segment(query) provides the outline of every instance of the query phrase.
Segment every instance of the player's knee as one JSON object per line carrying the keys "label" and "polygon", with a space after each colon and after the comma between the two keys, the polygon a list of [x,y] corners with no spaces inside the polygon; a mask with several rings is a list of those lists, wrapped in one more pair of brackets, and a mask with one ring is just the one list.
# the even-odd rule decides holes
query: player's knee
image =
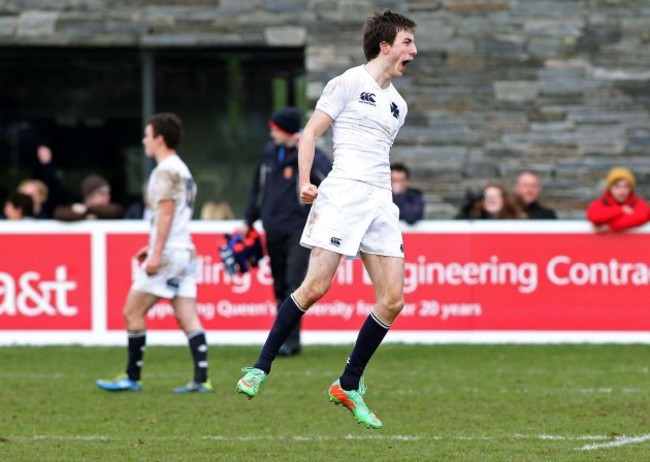
{"label": "player's knee", "polygon": [[388,312],[394,316],[397,316],[401,311],[404,306],[405,301],[403,295],[399,294],[392,294],[388,293],[382,301],[382,305],[385,307]]}
{"label": "player's knee", "polygon": [[302,300],[306,308],[310,307],[319,300],[326,294],[330,287],[330,283],[318,280],[314,280],[310,281],[307,281],[300,287],[298,291]]}
{"label": "player's knee", "polygon": [[130,309],[127,306],[123,311],[123,316],[125,323],[126,328],[129,329],[135,325],[139,323],[142,317],[137,311]]}

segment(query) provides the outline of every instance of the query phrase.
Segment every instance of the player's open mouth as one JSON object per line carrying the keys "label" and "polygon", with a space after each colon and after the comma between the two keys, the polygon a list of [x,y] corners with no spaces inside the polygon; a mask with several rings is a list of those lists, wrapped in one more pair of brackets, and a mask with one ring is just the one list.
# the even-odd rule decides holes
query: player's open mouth
{"label": "player's open mouth", "polygon": [[402,61],[402,65],[404,69],[405,68],[413,61],[411,58],[410,60],[406,60]]}

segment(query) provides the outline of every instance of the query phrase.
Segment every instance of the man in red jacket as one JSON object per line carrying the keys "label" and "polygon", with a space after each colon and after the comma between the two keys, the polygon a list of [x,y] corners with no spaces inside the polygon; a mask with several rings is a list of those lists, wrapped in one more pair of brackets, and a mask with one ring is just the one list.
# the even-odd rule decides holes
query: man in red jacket
{"label": "man in red jacket", "polygon": [[650,206],[635,193],[636,180],[631,171],[623,167],[614,167],[608,173],[606,179],[607,186],[602,196],[590,203],[587,209],[587,217],[595,226],[597,232],[619,232],[631,228],[641,226],[650,220]]}

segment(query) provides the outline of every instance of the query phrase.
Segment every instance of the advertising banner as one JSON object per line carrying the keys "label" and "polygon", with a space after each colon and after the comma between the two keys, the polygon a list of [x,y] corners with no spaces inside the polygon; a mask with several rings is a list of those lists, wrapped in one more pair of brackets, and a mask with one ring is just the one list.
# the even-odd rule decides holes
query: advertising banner
{"label": "advertising banner", "polygon": [[[535,338],[542,342],[558,339],[650,342],[650,255],[644,251],[650,227],[623,234],[595,234],[586,223],[556,221],[552,223],[512,222],[491,223],[427,222],[403,232],[406,252],[404,285],[405,307],[391,328],[391,338],[401,341],[471,341],[475,339],[525,341]],[[11,225],[0,222],[0,344],[23,343],[53,343],[122,344],[124,340],[123,307],[137,263],[132,258],[136,251],[147,243],[147,224],[143,222],[102,222],[71,225],[38,223]],[[262,342],[275,317],[276,307],[268,258],[244,274],[228,275],[217,251],[225,232],[233,229],[233,222],[193,222],[193,238],[197,248],[198,310],[205,329],[222,342]],[[343,260],[340,264],[328,294],[305,315],[302,328],[307,342],[351,341],[375,303],[373,288],[360,260]],[[181,340],[171,305],[163,300],[147,314],[147,328],[153,339],[173,343]]]}
{"label": "advertising banner", "polygon": [[[417,233],[404,235],[406,252],[404,289],[406,304],[393,328],[397,330],[550,330],[591,331],[650,330],[650,311],[647,304],[650,281],[650,257],[639,251],[648,237],[641,234],[624,236],[625,246],[620,245],[622,236],[567,234],[437,234]],[[199,256],[198,273],[198,303],[201,317],[207,330],[266,330],[271,325],[276,308],[268,259],[264,259],[258,268],[233,276],[227,274],[216,252],[219,236],[207,234],[194,235]],[[307,312],[303,326],[304,330],[357,330],[374,305],[374,296],[369,278],[359,260],[342,260],[328,295]],[[129,259],[144,242],[142,235],[107,235],[108,272],[108,329],[123,329],[121,309],[130,284],[134,262]],[[169,304],[159,304],[149,314],[150,327],[156,329],[177,329]]]}
{"label": "advertising banner", "polygon": [[59,234],[55,236],[44,234],[18,234],[14,235],[1,235],[0,240],[0,330],[74,330],[91,328],[91,239],[89,234]]}

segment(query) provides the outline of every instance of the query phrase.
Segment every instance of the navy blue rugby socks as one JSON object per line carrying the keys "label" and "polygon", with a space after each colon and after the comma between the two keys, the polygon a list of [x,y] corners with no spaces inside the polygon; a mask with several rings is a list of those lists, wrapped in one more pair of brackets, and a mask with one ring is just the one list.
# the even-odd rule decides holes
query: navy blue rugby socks
{"label": "navy blue rugby socks", "polygon": [[262,370],[268,374],[271,369],[271,364],[276,357],[280,348],[289,336],[306,311],[296,302],[292,294],[283,301],[278,310],[275,321],[263,347],[257,362],[254,367]]}
{"label": "navy blue rugby socks", "polygon": [[348,360],[343,373],[340,378],[340,383],[342,390],[358,390],[361,377],[368,363],[383,340],[387,333],[390,327],[378,319],[372,310],[360,330],[352,352]]}

